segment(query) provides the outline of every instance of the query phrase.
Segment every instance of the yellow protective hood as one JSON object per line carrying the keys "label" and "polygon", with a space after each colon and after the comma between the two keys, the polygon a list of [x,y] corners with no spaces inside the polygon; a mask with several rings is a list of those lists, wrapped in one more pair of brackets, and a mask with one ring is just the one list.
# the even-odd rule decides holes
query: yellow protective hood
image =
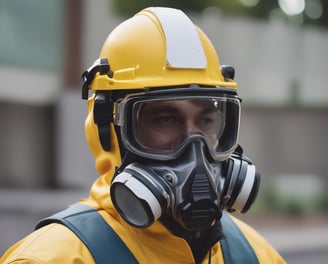
{"label": "yellow protective hood", "polygon": [[93,115],[94,101],[94,96],[88,99],[88,114],[87,118],[85,122],[85,130],[87,142],[89,146],[91,152],[95,158],[95,167],[98,174],[100,175],[94,183],[91,188],[90,193],[90,197],[95,203],[92,207],[99,208],[103,208],[108,212],[112,207],[109,195],[109,189],[112,178],[114,174],[115,168],[121,164],[121,159],[119,146],[115,131],[113,124],[110,124],[110,129],[111,151],[105,151],[102,147],[100,143],[97,126],[94,121]]}

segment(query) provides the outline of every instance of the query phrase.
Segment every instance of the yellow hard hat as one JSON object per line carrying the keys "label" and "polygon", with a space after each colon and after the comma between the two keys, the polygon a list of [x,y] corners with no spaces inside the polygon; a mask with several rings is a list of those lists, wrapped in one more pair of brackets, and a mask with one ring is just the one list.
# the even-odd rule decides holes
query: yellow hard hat
{"label": "yellow hard hat", "polygon": [[[182,90],[178,87],[199,87],[191,89],[195,95],[204,91],[225,94],[230,93],[237,97],[237,85],[234,80],[234,71],[232,67],[220,66],[218,57],[212,44],[203,31],[194,24],[185,13],[178,9],[159,7],[151,7],[143,10],[119,25],[113,30],[105,41],[100,53],[99,57],[91,67],[83,73],[84,83],[82,89],[82,97],[88,100],[88,91],[92,90],[96,92],[89,100],[89,111],[85,126],[87,139],[90,149],[96,158],[97,170],[101,173],[108,170],[108,165],[116,159],[115,166],[120,163],[120,157],[124,148],[122,141],[117,139],[117,128],[113,123],[114,104],[116,100],[128,94],[144,91],[155,90]],[[239,123],[239,104],[235,103],[237,109],[231,119],[236,121],[231,123],[230,130],[222,135],[230,140],[222,140],[230,143],[225,154],[231,153],[236,145]]]}
{"label": "yellow hard hat", "polygon": [[115,28],[105,41],[97,61],[84,75],[86,82],[85,89],[100,90],[125,90],[145,88],[194,84],[232,88],[237,88],[236,83],[230,78],[223,76],[215,49],[203,31],[196,26],[181,10],[161,7],[152,7],[141,11]]}

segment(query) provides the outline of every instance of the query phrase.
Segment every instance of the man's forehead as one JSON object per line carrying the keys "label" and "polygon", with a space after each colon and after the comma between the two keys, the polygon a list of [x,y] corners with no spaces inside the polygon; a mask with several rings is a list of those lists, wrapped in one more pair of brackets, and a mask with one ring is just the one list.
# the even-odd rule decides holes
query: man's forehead
{"label": "man's forehead", "polygon": [[146,105],[151,106],[156,106],[160,105],[165,106],[165,105],[170,106],[176,106],[195,105],[202,105],[207,106],[214,105],[214,101],[213,100],[205,99],[170,99],[168,100],[164,99],[162,100],[158,100],[145,102]]}

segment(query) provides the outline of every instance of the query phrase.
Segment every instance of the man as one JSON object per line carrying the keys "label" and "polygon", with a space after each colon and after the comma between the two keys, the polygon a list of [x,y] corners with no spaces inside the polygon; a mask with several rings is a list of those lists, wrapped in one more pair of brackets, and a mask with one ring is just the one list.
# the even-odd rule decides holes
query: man
{"label": "man", "polygon": [[[232,67],[220,66],[215,50],[206,35],[180,10],[168,8],[146,8],[114,29],[105,42],[98,59],[83,75],[84,81],[82,97],[88,100],[89,113],[85,124],[87,140],[91,150],[96,159],[96,168],[100,175],[91,188],[89,198],[81,201],[62,212],[40,222],[34,232],[9,249],[1,259],[3,263],[284,263],[281,257],[263,238],[247,225],[229,215],[226,211],[246,212],[254,201],[258,191],[259,177],[254,166],[243,154],[237,142],[239,126],[240,104]],[[89,90],[93,91],[89,98]]]}

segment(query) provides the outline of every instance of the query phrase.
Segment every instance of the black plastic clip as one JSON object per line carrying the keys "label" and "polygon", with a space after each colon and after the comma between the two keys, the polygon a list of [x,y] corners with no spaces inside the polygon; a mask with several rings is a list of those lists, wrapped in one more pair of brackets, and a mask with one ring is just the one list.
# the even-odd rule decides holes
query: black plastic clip
{"label": "black plastic clip", "polygon": [[101,75],[105,75],[106,73],[111,79],[113,76],[113,71],[111,71],[107,58],[99,58],[94,62],[92,66],[85,71],[83,73],[81,77],[82,77],[84,84],[83,82],[82,91],[82,99],[88,99],[88,94],[89,86],[92,81],[97,73]]}
{"label": "black plastic clip", "polygon": [[234,80],[235,74],[235,70],[233,66],[227,65],[221,65],[221,71],[223,76],[225,80],[225,81]]}

